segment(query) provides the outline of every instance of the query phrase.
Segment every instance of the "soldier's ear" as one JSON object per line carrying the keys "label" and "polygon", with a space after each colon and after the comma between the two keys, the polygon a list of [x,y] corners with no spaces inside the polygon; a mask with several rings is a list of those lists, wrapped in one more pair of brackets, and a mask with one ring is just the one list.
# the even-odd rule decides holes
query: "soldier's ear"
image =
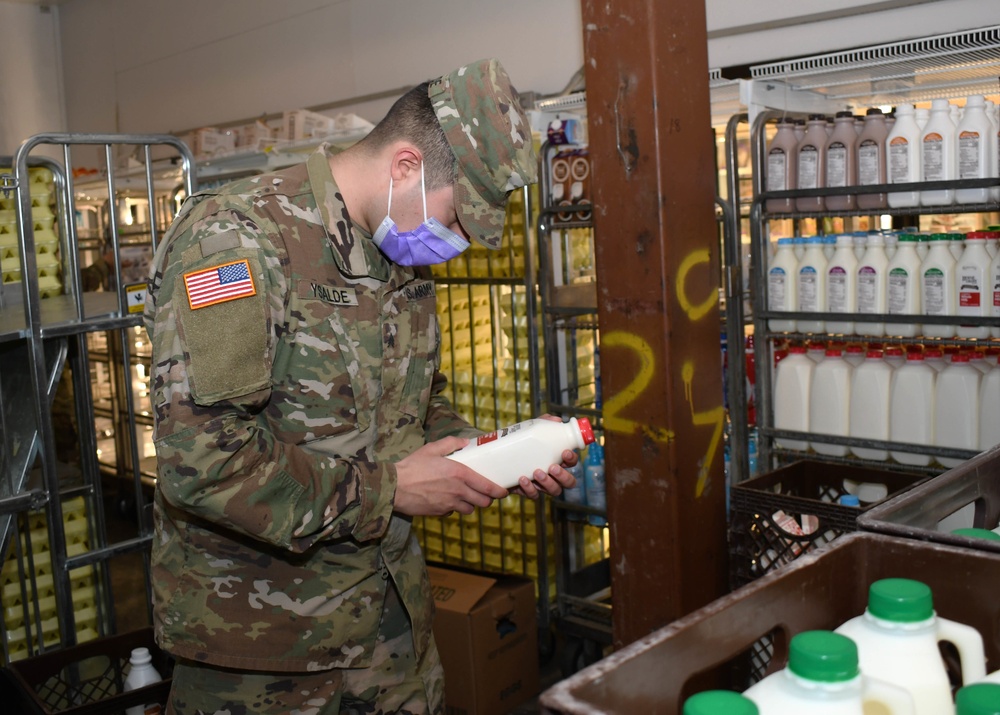
{"label": "soldier's ear", "polygon": [[422,152],[410,143],[401,143],[395,150],[392,155],[390,170],[392,174],[392,178],[398,189],[402,189],[413,183],[420,184],[420,172],[423,159]]}

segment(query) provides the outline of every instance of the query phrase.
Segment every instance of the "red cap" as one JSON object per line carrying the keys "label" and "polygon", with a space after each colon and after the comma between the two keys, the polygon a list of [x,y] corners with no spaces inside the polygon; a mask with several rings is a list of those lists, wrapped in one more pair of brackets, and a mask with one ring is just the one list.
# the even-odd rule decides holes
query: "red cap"
{"label": "red cap", "polygon": [[966,239],[980,239],[984,240],[990,237],[987,231],[974,231],[966,234]]}
{"label": "red cap", "polygon": [[851,343],[847,345],[846,351],[849,353],[865,353],[865,348],[862,344],[856,343]]}
{"label": "red cap", "polygon": [[956,363],[968,363],[970,359],[968,353],[955,352],[951,357],[951,362]]}
{"label": "red cap", "polygon": [[987,348],[986,349],[986,356],[995,356],[1000,355],[1000,346],[992,346]]}
{"label": "red cap", "polygon": [[807,352],[805,346],[797,345],[789,347],[789,352],[792,354],[804,354]]}
{"label": "red cap", "polygon": [[842,357],[843,353],[842,349],[838,348],[828,348],[825,352],[825,357]]}
{"label": "red cap", "polygon": [[923,361],[924,357],[923,353],[914,351],[915,352],[909,352],[906,357],[907,361],[915,360],[919,361]]}
{"label": "red cap", "polygon": [[588,445],[595,442],[595,438],[592,427],[589,420],[584,417],[577,417],[577,424],[585,445]]}
{"label": "red cap", "polygon": [[813,341],[808,344],[808,350],[826,350],[826,345],[821,342],[817,342]]}
{"label": "red cap", "polygon": [[938,358],[943,358],[944,352],[939,348],[930,348],[924,352],[925,357]]}
{"label": "red cap", "polygon": [[890,356],[902,356],[904,352],[901,347],[890,347],[885,350],[885,355]]}
{"label": "red cap", "polygon": [[961,348],[957,346],[945,346],[943,349],[943,353],[947,355],[955,354],[960,352]]}
{"label": "red cap", "polygon": [[866,354],[866,358],[871,359],[882,359],[883,355],[882,351],[878,349],[869,349]]}

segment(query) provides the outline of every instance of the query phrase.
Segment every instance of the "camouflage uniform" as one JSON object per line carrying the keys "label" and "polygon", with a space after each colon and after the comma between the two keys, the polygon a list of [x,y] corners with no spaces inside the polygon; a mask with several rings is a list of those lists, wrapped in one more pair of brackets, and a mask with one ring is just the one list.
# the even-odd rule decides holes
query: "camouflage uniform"
{"label": "camouflage uniform", "polygon": [[[439,339],[433,283],[412,269],[389,263],[368,236],[352,224],[330,169],[326,146],[304,164],[194,195],[187,201],[154,257],[145,315],[153,351],[152,395],[158,465],[153,549],[154,627],[159,645],[180,659],[240,671],[296,673],[376,667],[377,645],[391,639],[398,617],[382,606],[397,595],[411,627],[413,659],[438,661],[431,634],[432,600],[422,555],[408,518],[394,513],[395,463],[431,440],[474,433],[441,396],[445,380],[437,370]],[[455,200],[460,219],[481,242],[498,243],[507,191],[533,179],[534,157],[523,115],[514,103],[491,115],[470,115],[463,94],[509,97],[504,71],[495,61],[474,64],[432,84],[431,96],[459,163]],[[503,164],[517,161],[521,173],[509,168],[491,194],[484,187]],[[489,167],[490,176],[460,191],[458,186]]]}

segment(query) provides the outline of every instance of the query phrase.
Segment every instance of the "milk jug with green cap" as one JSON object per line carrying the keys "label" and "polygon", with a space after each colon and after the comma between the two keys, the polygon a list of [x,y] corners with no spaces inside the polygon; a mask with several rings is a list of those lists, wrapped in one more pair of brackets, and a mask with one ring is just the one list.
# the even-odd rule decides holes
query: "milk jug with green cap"
{"label": "milk jug with green cap", "polygon": [[712,690],[693,695],[685,701],[682,711],[682,715],[760,715],[760,711],[752,701],[740,694],[732,691],[722,690]]}
{"label": "milk jug with green cap", "polygon": [[962,682],[968,684],[982,679],[985,675],[985,655],[982,637],[975,628],[936,616],[931,589],[923,582],[900,578],[888,578],[873,582],[869,589],[868,606],[863,615],[853,618],[835,630],[857,643],[861,671],[867,675],[902,688],[912,695],[917,715],[953,715],[955,711],[948,674],[938,647],[939,641],[951,642],[957,649],[961,660]]}
{"label": "milk jug with green cap", "polygon": [[912,698],[906,691],[870,677],[859,668],[857,645],[847,637],[828,631],[808,631],[794,635],[789,644],[789,660],[786,668],[768,676],[745,691],[744,695],[756,704],[761,715],[786,715],[793,713],[816,715],[863,715],[868,707],[880,707],[880,711],[888,715],[904,715],[917,713]]}
{"label": "milk jug with green cap", "polygon": [[957,715],[1000,715],[1000,685],[993,683],[979,683],[966,686],[958,690],[955,700]]}

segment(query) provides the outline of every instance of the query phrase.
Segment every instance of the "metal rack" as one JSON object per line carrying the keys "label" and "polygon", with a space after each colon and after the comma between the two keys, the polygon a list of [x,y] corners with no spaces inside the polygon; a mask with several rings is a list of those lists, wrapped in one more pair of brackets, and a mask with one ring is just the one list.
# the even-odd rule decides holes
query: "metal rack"
{"label": "metal rack", "polygon": [[[8,602],[5,594],[5,620],[0,624],[5,660],[20,658],[116,631],[116,617],[109,573],[115,557],[146,551],[152,534],[145,506],[134,431],[136,416],[128,374],[122,381],[126,399],[125,420],[133,437],[128,444],[137,534],[113,542],[105,516],[105,496],[97,456],[91,374],[87,337],[104,331],[129,354],[129,332],[141,322],[144,284],[124,285],[119,258],[113,267],[117,290],[95,294],[81,290],[78,226],[75,217],[76,187],[73,152],[84,147],[103,149],[106,194],[112,198],[121,191],[119,169],[124,153],[134,154],[150,208],[157,206],[153,149],[170,151],[180,167],[180,180],[188,194],[193,190],[193,160],[186,146],[170,135],[42,134],[26,139],[12,159],[14,174],[4,183],[17,194],[18,259],[22,267],[20,286],[8,282],[0,295],[0,401],[4,406],[0,428],[0,516],[0,537],[5,547],[3,553],[19,576],[18,599]],[[51,170],[55,180],[58,246],[63,282],[62,294],[44,298],[39,293],[29,168],[40,163]],[[71,467],[57,462],[50,409],[56,387],[67,364],[72,373],[75,412],[79,433],[79,463]],[[109,216],[109,234],[116,256],[120,245],[119,218],[113,210]],[[77,617],[82,597],[92,619],[90,628],[80,628]],[[38,159],[31,154],[42,147],[61,156],[61,162]],[[148,559],[145,555],[146,606],[148,618]],[[150,239],[155,248],[158,236],[154,220]],[[16,630],[21,639],[15,652],[11,637]],[[13,613],[18,621],[16,629],[7,624]]]}
{"label": "metal rack", "polygon": [[[769,333],[765,325],[773,316],[766,311],[766,281],[761,281],[761,267],[766,265],[767,222],[772,219],[810,219],[863,216],[874,212],[857,211],[766,215],[764,206],[767,199],[817,195],[831,196],[879,191],[877,186],[765,193],[763,158],[766,154],[766,124],[787,112],[830,112],[841,109],[966,96],[972,93],[997,93],[1000,70],[1000,24],[975,30],[958,32],[754,66],[750,68],[751,79],[739,81],[740,101],[749,108],[747,114],[734,114],[726,127],[726,156],[733,241],[725,253],[727,309],[748,290],[752,316],[727,315],[727,342],[731,349],[728,377],[731,387],[746,381],[746,366],[733,352],[743,341],[747,324],[754,326],[756,365],[771,365],[773,340],[780,338],[806,339],[810,336]],[[739,290],[744,261],[739,243],[739,189],[737,168],[737,129],[746,123],[750,128],[753,199],[748,207],[751,244],[750,286]],[[729,394],[733,433],[731,474],[734,484],[749,477],[746,443],[746,398],[732,387]],[[878,209],[880,215],[920,215],[998,210],[995,204],[981,206],[927,207],[915,209]],[[758,419],[772,420],[772,398],[768,371],[758,370],[759,377],[754,394]],[[785,461],[801,454],[773,451],[771,442],[777,434],[769,424],[761,424],[763,443],[759,458],[761,464],[771,464],[774,456]],[[893,191],[949,187],[975,188],[995,184],[991,179],[958,183],[892,184]],[[855,322],[881,322],[884,316],[854,316]],[[879,342],[904,344],[918,341],[884,336]],[[921,315],[920,322],[955,322]],[[969,344],[960,339],[942,341],[950,345]],[[942,342],[937,339],[922,339],[918,342]],[[809,439],[824,441],[820,436],[809,435]],[[795,315],[782,313],[782,317],[794,319]],[[851,336],[836,338],[850,342]]]}

